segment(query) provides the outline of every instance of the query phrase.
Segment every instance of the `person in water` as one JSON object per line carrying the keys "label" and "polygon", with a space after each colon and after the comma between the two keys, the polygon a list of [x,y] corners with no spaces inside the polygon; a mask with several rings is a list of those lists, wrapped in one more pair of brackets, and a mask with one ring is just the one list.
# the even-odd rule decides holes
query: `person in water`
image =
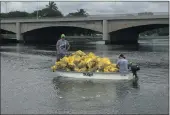
{"label": "person in water", "polygon": [[57,53],[57,57],[56,61],[58,61],[66,55],[68,55],[68,50],[70,49],[70,45],[68,41],[66,39],[65,41],[65,36],[66,35],[62,34],[60,39],[57,41],[56,46]]}
{"label": "person in water", "polygon": [[129,72],[128,65],[128,61],[122,53],[121,55],[120,53],[119,58],[117,62],[117,66],[119,69],[120,74],[125,75]]}

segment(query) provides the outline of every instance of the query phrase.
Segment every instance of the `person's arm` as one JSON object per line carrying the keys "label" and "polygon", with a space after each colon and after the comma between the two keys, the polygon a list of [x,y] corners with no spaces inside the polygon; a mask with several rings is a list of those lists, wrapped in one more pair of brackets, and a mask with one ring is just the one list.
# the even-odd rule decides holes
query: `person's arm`
{"label": "person's arm", "polygon": [[127,65],[129,72],[131,69],[128,59],[127,61]]}
{"label": "person's arm", "polygon": [[59,51],[59,41],[58,39],[56,46],[56,50]]}
{"label": "person's arm", "polygon": [[119,68],[119,64],[120,60],[118,60],[116,66],[118,68]]}
{"label": "person's arm", "polygon": [[70,45],[68,41],[67,42],[67,46],[68,44],[67,52],[70,48]]}

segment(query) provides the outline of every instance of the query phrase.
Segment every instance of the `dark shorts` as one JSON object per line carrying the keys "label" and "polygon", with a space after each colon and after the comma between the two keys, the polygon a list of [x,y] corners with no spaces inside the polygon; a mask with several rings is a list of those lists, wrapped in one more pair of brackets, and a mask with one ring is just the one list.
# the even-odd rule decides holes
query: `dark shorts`
{"label": "dark shorts", "polygon": [[58,61],[65,56],[68,56],[72,54],[67,52],[64,54],[57,53],[56,61]]}
{"label": "dark shorts", "polygon": [[57,54],[57,58],[56,61],[58,61],[64,57],[66,55],[64,54]]}

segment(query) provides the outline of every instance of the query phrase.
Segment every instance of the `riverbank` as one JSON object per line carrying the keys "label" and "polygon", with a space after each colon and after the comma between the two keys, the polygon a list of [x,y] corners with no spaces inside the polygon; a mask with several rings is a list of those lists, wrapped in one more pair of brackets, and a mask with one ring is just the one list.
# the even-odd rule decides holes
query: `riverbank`
{"label": "riverbank", "polygon": [[[108,45],[111,43],[107,41],[103,41],[102,38],[103,37],[97,36],[67,36],[66,39],[72,44],[85,44],[87,43],[94,44],[98,43],[97,44],[101,43],[99,44],[104,44]],[[142,36],[138,38],[138,44],[146,43],[153,44],[161,43],[164,44],[169,42],[169,36]],[[3,38],[1,38],[1,43],[3,44],[14,43],[18,43],[33,44],[45,44],[43,45],[48,44],[56,44],[52,42],[47,43],[43,42],[42,43],[39,41],[40,42],[36,41],[31,41],[27,42],[21,41],[17,41],[15,37],[16,37],[15,34],[10,34],[6,35],[3,35]],[[128,43],[126,44],[130,44],[132,43]],[[115,43],[114,45],[116,45]]]}

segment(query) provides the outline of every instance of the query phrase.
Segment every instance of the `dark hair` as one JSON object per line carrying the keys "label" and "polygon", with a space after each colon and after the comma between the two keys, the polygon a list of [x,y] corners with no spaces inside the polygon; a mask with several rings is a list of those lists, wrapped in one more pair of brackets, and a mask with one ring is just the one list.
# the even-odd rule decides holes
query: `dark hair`
{"label": "dark hair", "polygon": [[121,57],[125,59],[125,56],[122,54],[120,54],[119,57]]}

